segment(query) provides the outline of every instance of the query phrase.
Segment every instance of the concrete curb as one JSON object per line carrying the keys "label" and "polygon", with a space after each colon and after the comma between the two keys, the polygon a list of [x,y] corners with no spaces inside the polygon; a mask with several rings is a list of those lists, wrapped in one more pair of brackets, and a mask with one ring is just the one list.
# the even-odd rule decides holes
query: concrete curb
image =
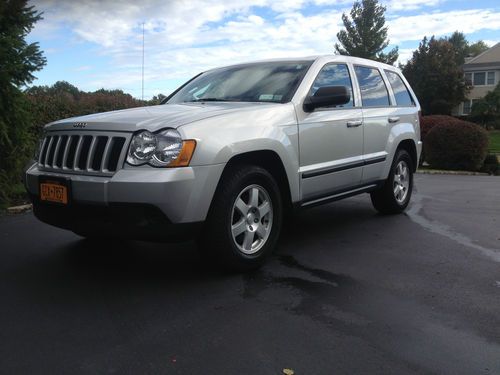
{"label": "concrete curb", "polygon": [[26,205],[15,206],[7,208],[7,213],[12,214],[17,214],[29,211],[32,209],[32,204],[24,204]]}
{"label": "concrete curb", "polygon": [[418,169],[417,172],[419,174],[431,174],[445,175],[443,174],[450,175],[459,175],[480,176],[491,176],[487,173],[480,172],[462,171],[442,170],[436,170],[428,169],[430,170],[424,169]]}

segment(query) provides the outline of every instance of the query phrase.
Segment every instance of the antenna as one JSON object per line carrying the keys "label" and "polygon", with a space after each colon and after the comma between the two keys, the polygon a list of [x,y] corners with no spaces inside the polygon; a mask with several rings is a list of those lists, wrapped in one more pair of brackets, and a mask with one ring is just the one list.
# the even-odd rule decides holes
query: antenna
{"label": "antenna", "polygon": [[142,99],[144,102],[144,27],[145,23],[143,21],[142,26]]}

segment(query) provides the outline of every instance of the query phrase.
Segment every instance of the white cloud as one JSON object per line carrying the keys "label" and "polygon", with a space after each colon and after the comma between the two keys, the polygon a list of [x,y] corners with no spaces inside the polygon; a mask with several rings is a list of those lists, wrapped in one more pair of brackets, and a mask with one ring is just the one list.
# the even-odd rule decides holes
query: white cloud
{"label": "white cloud", "polygon": [[[186,79],[200,71],[213,67],[257,59],[334,53],[335,34],[342,28],[341,13],[350,9],[353,0],[233,0],[226,2],[211,0],[170,1],[166,0],[144,0],[139,3],[135,0],[109,1],[87,0],[83,1],[37,0],[33,3],[45,13],[44,20],[37,24],[34,34],[44,38],[58,35],[53,31],[63,27],[72,30],[77,39],[96,44],[98,55],[104,55],[112,60],[112,69],[99,72],[97,68],[87,75],[87,90],[99,87],[140,87],[141,76],[142,34],[142,22],[145,22],[146,87],[158,86],[158,81]],[[469,33],[484,29],[500,30],[500,11],[478,10],[439,12],[408,16],[405,10],[436,6],[447,0],[387,0],[389,33],[391,43],[421,40],[424,35],[443,35],[459,30]],[[324,6],[320,13],[312,14],[303,12],[310,4]],[[405,62],[411,54],[411,49],[402,49],[400,53],[400,61]]]}

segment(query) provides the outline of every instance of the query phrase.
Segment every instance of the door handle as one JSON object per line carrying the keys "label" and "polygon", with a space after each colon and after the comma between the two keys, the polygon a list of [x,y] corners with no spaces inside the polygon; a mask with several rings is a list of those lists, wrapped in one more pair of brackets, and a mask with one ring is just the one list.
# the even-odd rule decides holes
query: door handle
{"label": "door handle", "polygon": [[348,121],[346,125],[350,128],[357,127],[361,126],[363,123],[363,121],[361,120],[355,120],[353,121]]}
{"label": "door handle", "polygon": [[399,122],[400,118],[398,117],[389,117],[388,120],[389,123],[395,123]]}

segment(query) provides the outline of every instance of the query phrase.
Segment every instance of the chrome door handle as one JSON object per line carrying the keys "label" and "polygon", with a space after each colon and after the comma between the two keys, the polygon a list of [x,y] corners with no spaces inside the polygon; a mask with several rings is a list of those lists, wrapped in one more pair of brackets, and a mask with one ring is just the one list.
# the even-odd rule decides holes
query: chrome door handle
{"label": "chrome door handle", "polygon": [[353,121],[348,121],[346,125],[350,128],[357,127],[361,126],[363,123],[363,121],[361,120],[355,120]]}
{"label": "chrome door handle", "polygon": [[400,118],[398,117],[389,117],[388,120],[389,123],[395,123],[399,122]]}

